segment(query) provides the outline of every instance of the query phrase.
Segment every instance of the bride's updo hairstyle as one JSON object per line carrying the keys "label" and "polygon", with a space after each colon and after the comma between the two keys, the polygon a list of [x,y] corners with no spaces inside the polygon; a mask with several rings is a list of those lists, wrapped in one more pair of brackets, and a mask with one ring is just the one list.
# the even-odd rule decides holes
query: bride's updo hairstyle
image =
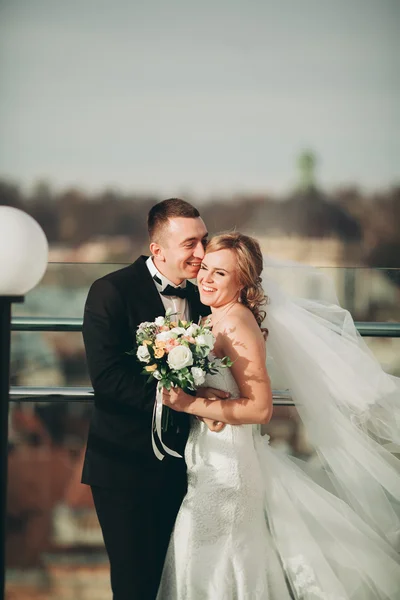
{"label": "bride's updo hairstyle", "polygon": [[239,283],[242,288],[239,298],[239,301],[250,309],[254,315],[257,322],[260,327],[267,313],[260,308],[267,303],[267,298],[264,293],[262,286],[261,274],[263,269],[263,258],[259,244],[254,238],[235,232],[231,233],[223,233],[212,238],[207,245],[206,250],[206,254],[216,251],[226,249],[232,250],[235,253],[237,261],[237,272]]}

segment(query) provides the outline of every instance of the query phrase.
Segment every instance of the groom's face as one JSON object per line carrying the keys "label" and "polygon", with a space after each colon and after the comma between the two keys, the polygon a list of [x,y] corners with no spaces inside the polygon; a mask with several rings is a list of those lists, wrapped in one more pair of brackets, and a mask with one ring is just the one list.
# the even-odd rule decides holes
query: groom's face
{"label": "groom's face", "polygon": [[183,280],[196,278],[204,255],[204,251],[207,241],[207,230],[203,221],[200,217],[196,218],[188,218],[178,217],[169,219],[168,223],[162,230],[158,238],[158,243],[151,244],[150,248],[154,257],[156,265],[160,272],[173,282],[174,284],[179,285]]}

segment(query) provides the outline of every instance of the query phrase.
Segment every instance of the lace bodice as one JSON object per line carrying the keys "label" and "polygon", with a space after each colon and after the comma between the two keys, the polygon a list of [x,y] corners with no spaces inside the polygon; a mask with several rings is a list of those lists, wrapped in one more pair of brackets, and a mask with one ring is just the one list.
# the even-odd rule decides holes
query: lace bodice
{"label": "lace bodice", "polygon": [[[238,398],[240,395],[239,389],[233,376],[230,368],[226,367],[219,366],[217,372],[213,374],[206,374],[206,383],[203,385],[230,392],[232,398]],[[220,363],[220,359],[213,354],[212,355],[218,366]]]}

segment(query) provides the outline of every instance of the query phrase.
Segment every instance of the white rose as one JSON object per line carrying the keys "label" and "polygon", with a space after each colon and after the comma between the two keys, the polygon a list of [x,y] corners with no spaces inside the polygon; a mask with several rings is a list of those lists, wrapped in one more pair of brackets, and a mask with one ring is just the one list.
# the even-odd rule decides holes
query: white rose
{"label": "white rose", "polygon": [[154,322],[159,327],[163,326],[165,323],[165,318],[161,316],[160,316],[156,318]]}
{"label": "white rose", "polygon": [[188,327],[186,331],[186,335],[191,336],[195,336],[197,332],[200,328],[198,325],[193,323]]}
{"label": "white rose", "polygon": [[157,334],[155,339],[158,341],[166,341],[176,336],[170,331],[163,331]]}
{"label": "white rose", "polygon": [[162,376],[159,370],[154,370],[152,374],[155,379],[160,380],[162,379]]}
{"label": "white rose", "polygon": [[205,334],[201,334],[196,337],[196,344],[207,347],[210,350],[214,347],[215,339],[214,335],[211,333],[203,333]]}
{"label": "white rose", "polygon": [[192,367],[191,370],[192,376],[193,374],[194,382],[195,386],[200,386],[204,383],[205,379],[206,372],[202,369],[199,367]]}
{"label": "white rose", "polygon": [[170,331],[178,335],[182,335],[186,334],[186,329],[182,327],[175,327],[170,330]]}
{"label": "white rose", "polygon": [[149,362],[151,357],[147,347],[146,345],[140,345],[137,351],[137,355],[138,359],[142,362],[148,363]]}
{"label": "white rose", "polygon": [[169,352],[168,357],[168,363],[171,369],[178,370],[182,369],[193,364],[193,358],[192,353],[187,346],[176,346]]}

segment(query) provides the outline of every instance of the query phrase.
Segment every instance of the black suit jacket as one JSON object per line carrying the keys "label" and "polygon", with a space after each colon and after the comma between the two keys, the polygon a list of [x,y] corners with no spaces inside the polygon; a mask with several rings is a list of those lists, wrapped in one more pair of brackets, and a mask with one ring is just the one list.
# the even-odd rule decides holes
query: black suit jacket
{"label": "black suit jacket", "polygon": [[[83,483],[105,487],[129,487],[137,485],[138,481],[145,485],[150,485],[167,469],[185,469],[184,460],[167,457],[161,462],[154,455],[151,445],[151,425],[156,383],[146,383],[146,377],[141,373],[142,367],[135,356],[125,354],[134,347],[136,329],[142,321],[152,321],[158,316],[165,315],[165,310],[151,275],[145,263],[147,257],[142,256],[131,265],[95,281],[91,286],[85,306],[83,325],[83,335],[89,371],[95,395],[95,404],[92,415],[82,476]],[[200,315],[208,314],[209,309],[201,304],[196,286],[187,281],[190,318],[197,322]],[[179,420],[180,435],[170,435],[166,441],[171,446],[182,453],[186,441],[189,424],[187,414],[176,413]]]}

